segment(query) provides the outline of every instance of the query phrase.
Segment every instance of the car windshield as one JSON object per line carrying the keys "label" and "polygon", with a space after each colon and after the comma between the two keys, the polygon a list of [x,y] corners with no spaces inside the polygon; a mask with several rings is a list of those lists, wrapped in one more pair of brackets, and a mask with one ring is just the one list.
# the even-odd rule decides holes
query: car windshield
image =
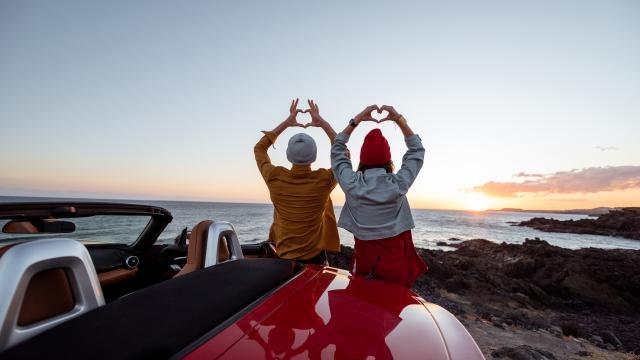
{"label": "car windshield", "polygon": [[[138,237],[150,220],[150,216],[130,215],[97,215],[96,216],[62,219],[68,221],[74,223],[76,227],[75,231],[68,233],[49,233],[27,234],[12,234],[0,232],[0,247],[14,242],[42,238],[48,238],[61,237],[74,239],[86,244],[101,243],[110,243],[131,244],[136,241]],[[4,219],[0,219],[0,229],[10,220]]]}

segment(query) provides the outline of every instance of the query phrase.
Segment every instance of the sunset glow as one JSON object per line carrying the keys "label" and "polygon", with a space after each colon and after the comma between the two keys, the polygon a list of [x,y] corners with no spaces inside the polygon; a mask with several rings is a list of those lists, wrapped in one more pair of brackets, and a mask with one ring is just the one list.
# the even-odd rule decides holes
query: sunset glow
{"label": "sunset glow", "polygon": [[[254,162],[253,147],[263,131],[272,129],[285,118],[292,98],[315,99],[322,115],[339,133],[365,105],[391,104],[403,115],[427,148],[424,166],[407,195],[413,207],[482,211],[489,208],[566,209],[640,205],[640,65],[640,29],[636,17],[640,2],[592,2],[581,4],[579,13],[571,3],[553,2],[459,4],[410,1],[401,6],[387,1],[365,6],[361,3],[240,2],[166,3],[159,5],[145,0],[131,4],[82,2],[73,5],[11,1],[0,10],[0,120],[0,196],[28,196],[190,200],[269,203],[269,194]],[[393,162],[399,169],[406,148],[401,131],[392,122],[359,124],[348,144],[355,168],[365,133],[379,127],[390,144]],[[320,128],[288,128],[269,151],[273,164],[289,167],[285,152],[289,137],[301,131],[313,136],[319,148],[313,168],[329,168],[329,139]],[[382,14],[392,20],[387,26],[373,26],[370,20]],[[337,187],[332,194],[336,206],[344,204],[344,193]],[[299,123],[309,122],[309,114],[299,114]]]}
{"label": "sunset glow", "polygon": [[466,210],[477,211],[484,211],[491,208],[491,203],[490,199],[486,196],[482,194],[478,193],[468,193],[468,199],[466,205]]}

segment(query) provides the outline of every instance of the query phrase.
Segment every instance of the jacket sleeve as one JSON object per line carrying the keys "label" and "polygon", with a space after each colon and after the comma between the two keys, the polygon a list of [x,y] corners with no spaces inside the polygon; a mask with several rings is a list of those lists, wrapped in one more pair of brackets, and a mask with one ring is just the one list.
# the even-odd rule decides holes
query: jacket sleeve
{"label": "jacket sleeve", "polygon": [[336,136],[334,142],[331,147],[331,165],[334,176],[343,190],[346,190],[356,177],[348,154],[348,150],[346,144],[349,139],[348,135],[342,132]]}
{"label": "jacket sleeve", "polygon": [[417,134],[404,138],[408,149],[404,155],[401,167],[397,174],[398,185],[401,193],[405,194],[411,186],[416,178],[424,162],[425,151],[420,138]]}
{"label": "jacket sleeve", "polygon": [[322,169],[321,168],[322,172],[323,179],[326,179],[327,185],[328,188],[333,189],[337,184],[337,182],[333,173],[332,169]]}
{"label": "jacket sleeve", "polygon": [[271,132],[263,131],[264,135],[257,143],[254,147],[254,153],[257,166],[261,174],[265,181],[268,180],[272,171],[275,167],[271,162],[267,151],[269,147],[274,143],[277,137],[276,133]]}

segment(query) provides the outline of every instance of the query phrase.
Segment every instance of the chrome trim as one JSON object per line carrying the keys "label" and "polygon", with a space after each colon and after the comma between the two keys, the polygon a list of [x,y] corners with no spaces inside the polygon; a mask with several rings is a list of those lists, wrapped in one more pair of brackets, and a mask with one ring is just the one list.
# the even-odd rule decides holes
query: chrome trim
{"label": "chrome trim", "polygon": [[[126,258],[124,263],[126,268],[130,269],[134,269],[135,268],[139,265],[140,261],[138,257],[134,255],[130,256],[129,256]],[[130,261],[134,261],[136,263],[132,265],[131,266]]]}
{"label": "chrome trim", "polygon": [[224,221],[214,221],[209,227],[209,229],[206,246],[205,255],[204,267],[209,267],[218,263],[218,245],[221,237],[226,237],[228,246],[229,246],[230,258],[228,261],[240,259],[244,258],[240,244],[237,235],[233,226],[231,223]]}
{"label": "chrome trim", "polygon": [[[29,241],[12,247],[0,257],[0,285],[2,289],[0,296],[0,352],[48,329],[88,311],[105,304],[103,294],[95,268],[86,247],[79,242],[71,239],[61,238]],[[26,326],[16,325],[24,296],[31,278],[39,272],[57,268],[64,268],[68,276],[75,300],[75,307],[69,312]]]}

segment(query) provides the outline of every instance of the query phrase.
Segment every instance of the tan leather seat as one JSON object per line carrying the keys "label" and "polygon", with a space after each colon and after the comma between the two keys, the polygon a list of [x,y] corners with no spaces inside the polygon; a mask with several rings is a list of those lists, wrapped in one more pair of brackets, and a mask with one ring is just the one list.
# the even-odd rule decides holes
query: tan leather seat
{"label": "tan leather seat", "polygon": [[0,282],[5,287],[0,301],[0,351],[9,347],[73,317],[104,304],[104,301],[96,273],[87,250],[83,245],[76,241],[68,239],[48,239],[32,241],[0,248]]}
{"label": "tan leather seat", "polygon": [[30,281],[24,296],[18,319],[17,324],[21,326],[25,326],[69,312],[75,307],[75,301],[70,282],[64,269],[59,268],[42,271],[33,276]]}
{"label": "tan leather seat", "polygon": [[204,264],[206,250],[206,246],[209,228],[213,221],[209,220],[198,223],[192,230],[189,237],[187,261],[183,268],[174,276],[176,277],[181,276],[186,274],[203,268]]}
{"label": "tan leather seat", "polygon": [[220,238],[218,246],[218,262],[220,263],[226,261],[230,259],[230,253],[227,238],[223,236],[223,237]]}
{"label": "tan leather seat", "polygon": [[[210,227],[213,222],[214,221],[208,220],[199,223],[192,229],[189,238],[187,261],[184,267],[174,276],[176,277],[181,276],[194,271],[202,269],[205,263],[206,248]],[[225,237],[221,237],[218,243],[218,263],[230,260],[230,252],[228,247],[228,243]]]}
{"label": "tan leather seat", "polygon": [[[57,268],[41,271],[34,275],[30,280],[25,291],[17,321],[17,325],[26,326],[68,312],[74,307],[75,302],[71,286],[66,273],[63,268]],[[4,247],[0,248],[0,257],[13,246],[12,244]]]}

